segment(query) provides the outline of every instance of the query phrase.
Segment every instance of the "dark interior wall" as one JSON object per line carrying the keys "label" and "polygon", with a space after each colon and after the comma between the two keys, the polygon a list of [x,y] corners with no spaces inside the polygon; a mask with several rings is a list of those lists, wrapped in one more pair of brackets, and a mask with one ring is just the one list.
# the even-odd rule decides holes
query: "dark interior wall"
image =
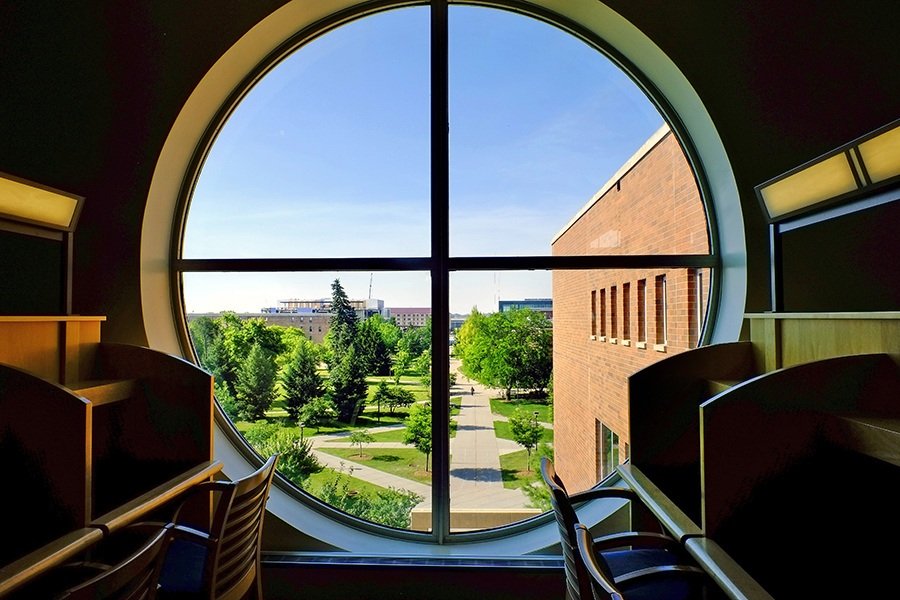
{"label": "dark interior wall", "polygon": [[140,236],[142,215],[156,159],[169,130],[186,98],[213,62],[249,28],[285,0],[257,0],[253,2],[194,0],[187,2],[0,2],[0,169],[5,172],[86,197],[86,201],[75,238],[73,308],[75,313],[108,315],[103,337],[111,340],[146,344],[142,325],[139,280]]}
{"label": "dark interior wall", "polygon": [[748,313],[769,309],[767,229],[753,192],[755,186],[897,118],[900,111],[900,46],[895,39],[900,10],[895,0],[871,0],[861,4],[807,0],[754,0],[750,2],[659,2],[651,0],[605,0],[607,4],[637,26],[677,64],[702,99],[722,139],[732,165],[742,199],[748,249]]}
{"label": "dark interior wall", "polygon": [[[143,343],[139,281],[139,241],[144,204],[158,153],[182,104],[208,68],[242,34],[286,0],[229,1],[195,0],[188,2],[1,2],[0,16],[0,170],[87,197],[76,238],[74,308],[77,313],[108,315],[103,334],[109,340]],[[896,4],[893,0],[870,0],[862,7],[849,3],[761,0],[750,2],[660,2],[645,0],[609,0],[609,4],[655,41],[681,69],[705,103],[728,151],[743,200],[749,254],[748,311],[768,307],[767,233],[752,191],[753,186],[897,117],[900,98],[900,44],[895,44]],[[0,256],[7,270],[11,258]]]}

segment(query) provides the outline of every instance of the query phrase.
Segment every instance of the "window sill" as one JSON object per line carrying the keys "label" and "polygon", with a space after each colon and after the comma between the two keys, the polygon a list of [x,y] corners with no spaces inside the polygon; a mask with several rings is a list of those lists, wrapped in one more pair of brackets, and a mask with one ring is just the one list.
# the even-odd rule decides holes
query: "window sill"
{"label": "window sill", "polygon": [[654,344],[653,348],[655,352],[660,352],[665,353],[666,351],[666,344]]}
{"label": "window sill", "polygon": [[621,345],[627,347],[631,346],[631,340],[629,339],[624,339],[621,341]]}
{"label": "window sill", "polygon": [[599,341],[601,342],[605,342],[607,341],[607,337],[603,335],[599,336]]}
{"label": "window sill", "polygon": [[612,344],[616,344],[618,343],[618,339],[614,337],[610,338],[609,339],[609,343]]}
{"label": "window sill", "polygon": [[597,340],[597,336],[595,335],[590,335],[590,340],[593,341]]}
{"label": "window sill", "polygon": [[646,349],[647,347],[647,343],[644,341],[640,341],[636,343],[636,347],[639,349]]}

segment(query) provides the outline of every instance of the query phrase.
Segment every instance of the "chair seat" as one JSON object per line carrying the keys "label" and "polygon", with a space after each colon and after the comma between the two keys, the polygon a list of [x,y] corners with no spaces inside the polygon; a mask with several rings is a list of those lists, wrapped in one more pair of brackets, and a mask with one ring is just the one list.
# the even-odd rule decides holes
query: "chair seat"
{"label": "chair seat", "polygon": [[[681,574],[660,575],[617,584],[621,591],[628,600],[691,600],[702,597],[702,581],[687,579]],[[646,568],[679,565],[680,561],[677,554],[661,549],[635,549],[636,550],[602,552],[602,554],[614,577]]]}
{"label": "chair seat", "polygon": [[203,590],[205,569],[208,551],[205,545],[188,540],[176,538],[171,542],[164,560],[160,577],[159,598],[177,598],[181,596],[195,596]]}

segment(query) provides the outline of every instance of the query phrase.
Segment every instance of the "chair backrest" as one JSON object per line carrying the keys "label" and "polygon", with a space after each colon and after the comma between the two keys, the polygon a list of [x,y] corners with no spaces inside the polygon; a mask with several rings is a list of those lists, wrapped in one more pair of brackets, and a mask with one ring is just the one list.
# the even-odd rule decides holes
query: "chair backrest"
{"label": "chair backrest", "polygon": [[230,482],[218,500],[213,517],[210,535],[218,540],[206,564],[210,570],[210,597],[219,600],[229,600],[233,598],[242,598],[254,585],[256,597],[261,599],[260,560],[260,546],[266,504],[278,457],[273,454],[260,469],[243,478]]}
{"label": "chair backrest", "polygon": [[65,591],[57,600],[152,600],[156,598],[160,570],[165,547],[169,540],[167,529],[163,529],[139,549],[121,562],[89,580]]}
{"label": "chair backrest", "polygon": [[577,517],[568,495],[566,488],[556,472],[553,463],[546,457],[542,457],[541,464],[541,471],[542,477],[550,490],[550,499],[559,530],[560,540],[564,558],[567,594],[568,600],[588,600],[590,596],[590,589],[587,583],[587,575],[583,564],[579,557],[574,538],[574,527],[577,521]]}
{"label": "chair backrest", "polygon": [[624,600],[622,595],[616,588],[612,580],[599,562],[597,553],[593,550],[593,539],[587,527],[580,523],[575,523],[574,530],[578,554],[585,568],[586,575],[590,578],[591,590],[594,600]]}
{"label": "chair backrest", "polygon": [[[578,519],[564,484],[556,472],[553,463],[547,457],[542,457],[541,464],[541,474],[550,491],[550,499],[559,530],[562,549],[564,558],[567,590],[567,597],[571,600],[589,600],[592,595],[590,581],[578,551],[574,529]],[[597,561],[603,561],[602,556],[598,556]]]}

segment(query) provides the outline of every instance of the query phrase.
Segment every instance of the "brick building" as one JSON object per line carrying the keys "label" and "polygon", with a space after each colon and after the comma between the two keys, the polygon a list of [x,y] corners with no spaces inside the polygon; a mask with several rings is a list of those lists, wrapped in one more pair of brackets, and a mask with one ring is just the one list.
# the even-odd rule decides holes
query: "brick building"
{"label": "brick building", "polygon": [[[586,271],[556,271],[553,275],[554,335],[554,401],[555,463],[562,477],[575,490],[586,489],[604,477],[628,456],[629,428],[627,377],[645,366],[697,345],[706,311],[710,276],[709,269],[652,268]],[[676,138],[665,124],[631,157],[552,241],[552,255],[619,254],[623,255],[708,254],[710,250],[706,216],[694,176]]]}

